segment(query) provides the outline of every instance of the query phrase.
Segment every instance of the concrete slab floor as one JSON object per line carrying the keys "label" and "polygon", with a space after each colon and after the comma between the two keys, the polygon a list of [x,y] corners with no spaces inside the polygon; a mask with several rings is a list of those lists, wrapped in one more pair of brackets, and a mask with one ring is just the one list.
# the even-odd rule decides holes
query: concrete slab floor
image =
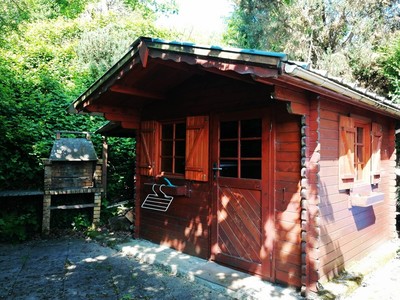
{"label": "concrete slab floor", "polygon": [[160,246],[144,240],[134,240],[128,243],[118,245],[117,249],[126,255],[134,257],[139,260],[147,263],[162,266],[171,274],[178,275],[196,283],[202,284],[236,299],[302,299],[298,291],[293,288],[285,287],[262,280],[259,278],[215,263],[210,261],[187,255],[164,246]]}

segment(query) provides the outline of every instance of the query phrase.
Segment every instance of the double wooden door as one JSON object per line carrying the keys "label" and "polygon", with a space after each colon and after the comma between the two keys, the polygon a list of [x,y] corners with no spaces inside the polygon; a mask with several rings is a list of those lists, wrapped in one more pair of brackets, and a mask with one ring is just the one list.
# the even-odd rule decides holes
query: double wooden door
{"label": "double wooden door", "polygon": [[270,237],[268,232],[271,228],[269,203],[271,190],[271,171],[270,156],[271,122],[266,111],[259,110],[246,113],[225,113],[214,116],[212,132],[213,206],[212,246],[211,251],[215,261],[237,268],[247,272],[260,275],[267,279],[271,279],[272,242],[269,246]]}

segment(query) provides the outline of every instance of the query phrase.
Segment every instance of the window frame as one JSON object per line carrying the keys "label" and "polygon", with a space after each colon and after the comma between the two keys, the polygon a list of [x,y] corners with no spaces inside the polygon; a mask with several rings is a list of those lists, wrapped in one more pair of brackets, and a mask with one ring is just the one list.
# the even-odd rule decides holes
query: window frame
{"label": "window frame", "polygon": [[[363,183],[369,183],[370,179],[370,171],[371,150],[370,152],[371,144],[371,122],[363,119],[358,118],[354,118],[355,137],[354,144],[354,163],[355,177],[354,184]],[[361,152],[362,159],[359,162],[359,152]],[[362,130],[362,134],[361,138],[358,137],[361,129]],[[359,165],[363,165],[361,169]],[[361,151],[358,150],[361,148]]]}
{"label": "window frame", "polygon": [[[185,119],[178,119],[174,120],[163,121],[159,122],[160,129],[159,150],[159,158],[160,172],[171,177],[178,178],[184,178],[185,174],[186,146],[186,123]],[[164,137],[163,135],[164,127],[168,125],[172,125],[172,137]],[[171,170],[163,170],[163,159],[171,159]],[[177,155],[177,143],[183,142],[184,146],[184,155]],[[184,124],[184,131],[185,133],[183,137],[177,137],[177,126]],[[172,153],[167,155],[163,150],[164,150],[165,143],[172,143]],[[177,160],[183,160],[184,165],[180,173],[177,166]]]}

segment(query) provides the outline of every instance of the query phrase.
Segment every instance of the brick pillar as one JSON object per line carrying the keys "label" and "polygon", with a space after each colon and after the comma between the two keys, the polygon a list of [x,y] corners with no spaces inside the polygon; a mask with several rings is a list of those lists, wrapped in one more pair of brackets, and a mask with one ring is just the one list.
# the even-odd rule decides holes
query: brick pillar
{"label": "brick pillar", "polygon": [[43,209],[42,228],[42,233],[47,234],[49,233],[50,229],[50,217],[51,195],[49,194],[44,194],[43,199]]}
{"label": "brick pillar", "polygon": [[99,223],[100,219],[101,201],[101,194],[100,192],[96,192],[95,194],[94,192],[94,205],[95,205],[93,209],[93,224],[95,224]]}
{"label": "brick pillar", "polygon": [[98,188],[102,188],[103,187],[102,180],[102,167],[103,161],[99,159],[96,164],[95,166],[94,177],[94,187]]}
{"label": "brick pillar", "polygon": [[51,189],[52,187],[52,163],[49,159],[45,159],[43,160],[44,166],[44,190],[46,191]]}

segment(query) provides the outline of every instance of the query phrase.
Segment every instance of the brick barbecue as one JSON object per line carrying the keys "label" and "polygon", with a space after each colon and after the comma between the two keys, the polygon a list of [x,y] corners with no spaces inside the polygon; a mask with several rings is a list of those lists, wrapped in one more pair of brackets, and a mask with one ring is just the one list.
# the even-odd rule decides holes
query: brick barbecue
{"label": "brick barbecue", "polygon": [[[102,178],[102,160],[97,158],[93,144],[90,139],[90,134],[86,132],[66,131],[58,131],[49,158],[44,160],[44,187],[42,232],[47,233],[50,229],[50,219],[52,210],[61,209],[74,209],[93,208],[93,223],[97,223],[100,219],[101,195],[103,191]],[[91,194],[87,203],[72,204],[52,203],[52,197],[58,195],[70,195],[71,198],[80,194]],[[72,135],[74,136],[85,135],[84,137],[70,137]],[[69,137],[61,137],[61,135],[66,135]]]}

